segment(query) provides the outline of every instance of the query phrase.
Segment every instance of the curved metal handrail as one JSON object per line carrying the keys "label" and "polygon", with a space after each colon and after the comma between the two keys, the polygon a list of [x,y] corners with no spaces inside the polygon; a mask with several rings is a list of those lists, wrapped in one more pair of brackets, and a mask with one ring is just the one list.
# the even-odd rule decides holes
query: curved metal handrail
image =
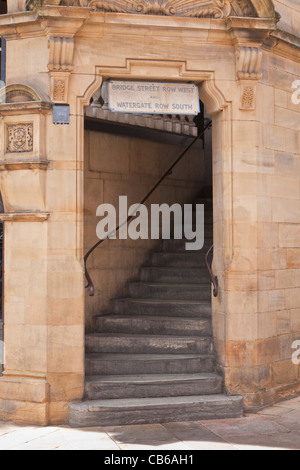
{"label": "curved metal handrail", "polygon": [[[115,235],[123,226],[128,224],[130,220],[134,217],[138,209],[135,209],[134,214],[129,215],[126,221],[121,224],[104,238],[100,240],[88,251],[84,257],[84,262],[85,276],[88,283],[85,287],[89,289],[89,295],[94,296],[95,289],[90,275],[87,268],[87,263],[88,259],[94,250],[113,234]],[[198,135],[187,147],[179,156],[163,175],[157,182],[146,196],[142,200],[138,205],[139,206],[143,205],[157,188],[164,180],[167,176],[171,174],[173,169],[186,154],[195,143],[199,139],[203,136],[207,129],[209,129],[212,125],[211,119],[204,128],[203,132]]]}
{"label": "curved metal handrail", "polygon": [[214,246],[212,245],[208,251],[205,258],[205,262],[208,270],[210,279],[213,286],[214,287],[213,292],[214,297],[217,297],[218,295],[219,290],[218,277],[213,275],[213,273],[210,265],[208,260],[210,255],[213,250]]}

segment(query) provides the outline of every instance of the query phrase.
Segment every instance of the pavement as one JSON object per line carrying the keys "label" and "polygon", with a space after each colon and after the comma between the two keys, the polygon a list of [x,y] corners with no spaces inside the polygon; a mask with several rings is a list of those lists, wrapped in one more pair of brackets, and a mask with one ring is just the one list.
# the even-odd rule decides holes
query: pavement
{"label": "pavement", "polygon": [[76,429],[65,426],[54,426],[46,427],[18,425],[6,422],[0,422],[0,450],[86,450],[119,451],[136,451],[141,450],[158,452],[163,451],[223,450],[300,450],[300,397],[279,403],[256,414],[248,415],[240,419],[231,419],[161,424],[87,428]]}

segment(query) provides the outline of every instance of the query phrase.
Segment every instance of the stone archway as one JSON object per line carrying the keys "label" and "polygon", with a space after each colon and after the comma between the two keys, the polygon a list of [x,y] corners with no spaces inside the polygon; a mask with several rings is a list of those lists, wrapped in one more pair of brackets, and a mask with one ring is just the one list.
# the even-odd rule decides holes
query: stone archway
{"label": "stone archway", "polygon": [[[152,81],[172,81],[193,82],[198,85],[200,99],[205,105],[207,111],[213,118],[213,138],[215,153],[213,159],[213,175],[215,215],[215,224],[218,228],[214,235],[215,245],[214,268],[221,280],[220,289],[221,294],[217,299],[213,299],[213,307],[214,341],[219,359],[221,369],[225,365],[226,359],[223,353],[222,346],[226,340],[225,333],[220,326],[223,320],[221,312],[226,311],[225,282],[225,272],[232,259],[233,247],[232,201],[231,197],[232,179],[232,129],[230,122],[232,111],[232,102],[226,98],[216,82],[214,72],[193,71],[187,70],[186,63],[179,61],[151,61],[137,60],[128,60],[125,67],[96,67],[97,74],[94,81],[86,91],[84,97],[77,97],[78,140],[83,138],[83,107],[89,104],[94,94],[100,87],[103,81],[109,78],[123,80],[133,80],[146,79]],[[81,153],[80,159],[84,160],[84,144],[82,140],[80,144]],[[77,239],[82,239],[82,226],[77,226],[81,236]],[[78,201],[82,201],[81,189],[78,195]],[[80,184],[80,189],[84,185]]]}

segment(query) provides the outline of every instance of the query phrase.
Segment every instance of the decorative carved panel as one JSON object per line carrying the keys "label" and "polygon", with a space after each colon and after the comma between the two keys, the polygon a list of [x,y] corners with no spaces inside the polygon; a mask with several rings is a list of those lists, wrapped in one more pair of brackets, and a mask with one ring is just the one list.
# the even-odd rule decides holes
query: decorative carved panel
{"label": "decorative carved panel", "polygon": [[66,87],[65,80],[60,79],[56,79],[54,80],[53,93],[53,100],[56,101],[64,101],[65,95],[65,91]]}
{"label": "decorative carved panel", "polygon": [[14,153],[33,152],[33,123],[23,124],[19,124],[7,125],[7,153]]}
{"label": "decorative carved panel", "polygon": [[174,16],[191,17],[208,18],[226,18],[230,16],[236,16],[253,17],[257,15],[249,0],[130,0],[62,0],[61,5],[89,7],[97,11],[123,13]]}
{"label": "decorative carved panel", "polygon": [[255,109],[256,93],[256,86],[248,85],[243,85],[241,91],[241,109],[246,110],[253,110]]}

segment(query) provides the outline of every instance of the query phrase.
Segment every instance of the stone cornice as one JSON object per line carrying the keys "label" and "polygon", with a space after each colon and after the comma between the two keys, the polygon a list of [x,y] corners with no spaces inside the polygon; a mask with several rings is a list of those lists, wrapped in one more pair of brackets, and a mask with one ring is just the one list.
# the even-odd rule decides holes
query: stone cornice
{"label": "stone cornice", "polygon": [[45,170],[48,168],[50,162],[46,160],[4,160],[0,161],[0,171],[9,170],[7,171],[24,170],[32,170],[36,169]]}
{"label": "stone cornice", "polygon": [[3,112],[6,115],[13,115],[28,114],[45,113],[49,112],[52,108],[51,103],[47,102],[17,102],[15,103],[8,103],[0,104],[0,116]]}
{"label": "stone cornice", "polygon": [[0,213],[0,220],[4,221],[5,222],[43,222],[49,219],[50,213],[46,212],[10,212],[8,213]]}
{"label": "stone cornice", "polygon": [[[200,30],[206,33],[206,42],[208,32],[212,30],[219,33],[227,44],[243,44],[248,45],[261,43],[263,49],[270,50],[271,36],[275,47],[271,47],[274,52],[294,58],[299,49],[299,38],[287,34],[276,29],[277,18],[257,18],[230,17],[226,19],[193,18],[150,15],[139,15],[93,12],[90,8],[58,6],[51,5],[40,8],[37,12],[26,12],[0,16],[0,34],[9,39],[14,39],[22,37],[33,37],[39,35],[58,36],[64,32],[63,37],[97,37],[103,35],[103,28],[99,29],[100,23],[107,30],[113,31],[114,28],[122,28],[123,33],[128,26],[133,32],[135,28],[152,29],[171,28],[174,32],[178,29],[192,35]],[[220,43],[221,37],[213,36],[207,41]]]}

